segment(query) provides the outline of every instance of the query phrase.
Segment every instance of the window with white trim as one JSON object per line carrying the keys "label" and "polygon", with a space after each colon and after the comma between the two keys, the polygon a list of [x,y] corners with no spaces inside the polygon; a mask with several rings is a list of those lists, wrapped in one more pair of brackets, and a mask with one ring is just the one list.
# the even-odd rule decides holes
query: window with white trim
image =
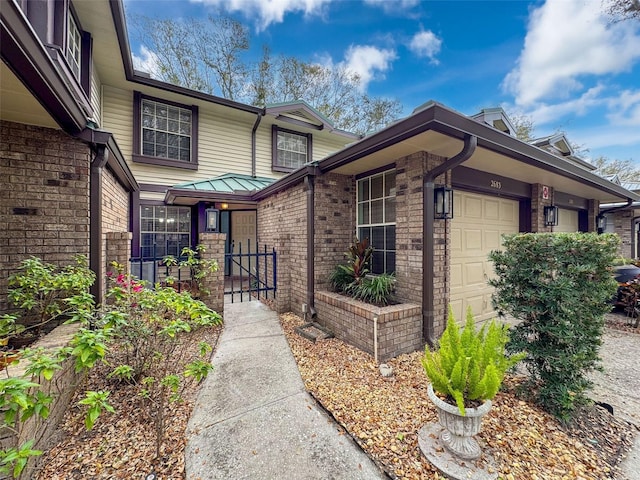
{"label": "window with white trim", "polygon": [[163,257],[168,255],[179,256],[183,248],[191,245],[191,207],[186,207],[147,205],[141,205],[140,226],[140,255],[145,258],[154,257]]}
{"label": "window with white trim", "polygon": [[82,62],[81,57],[81,51],[82,41],[81,32],[73,16],[69,10],[68,16],[67,43],[65,55],[69,66],[74,76],[79,80],[81,72],[81,66]]}
{"label": "window with white trim", "polygon": [[273,157],[272,166],[273,170],[289,172],[300,168],[311,160],[311,135],[292,131],[273,126]]}
{"label": "window with white trim", "polygon": [[395,195],[396,191],[395,178],[395,170],[390,170],[366,177],[357,180],[357,235],[359,239],[369,238],[370,243],[374,248],[371,265],[371,273],[378,274],[395,272],[396,256],[396,210]]}

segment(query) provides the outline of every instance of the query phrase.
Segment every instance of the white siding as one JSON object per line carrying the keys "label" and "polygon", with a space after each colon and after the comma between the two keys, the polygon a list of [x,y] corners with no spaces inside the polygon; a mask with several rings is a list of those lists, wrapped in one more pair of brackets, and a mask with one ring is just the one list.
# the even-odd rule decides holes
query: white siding
{"label": "white siding", "polygon": [[[251,174],[251,133],[256,116],[245,116],[233,115],[234,111],[215,105],[199,103],[198,130],[198,171],[142,164],[132,162],[133,120],[133,91],[104,85],[103,90],[103,128],[113,133],[138,182],[144,184],[174,185],[186,182],[207,179],[228,173]],[[263,122],[256,132],[256,176],[279,178],[285,174],[272,171],[271,125]],[[329,139],[314,135],[312,147],[314,160],[320,160],[330,153],[338,150],[351,140],[345,138]],[[191,99],[183,99],[184,104],[192,104]]]}
{"label": "white siding", "polygon": [[93,66],[92,70],[92,74],[90,88],[90,102],[94,113],[93,114],[92,120],[96,122],[100,126],[102,125],[101,110],[101,97],[100,93],[101,89],[101,84],[96,71],[95,66]]}

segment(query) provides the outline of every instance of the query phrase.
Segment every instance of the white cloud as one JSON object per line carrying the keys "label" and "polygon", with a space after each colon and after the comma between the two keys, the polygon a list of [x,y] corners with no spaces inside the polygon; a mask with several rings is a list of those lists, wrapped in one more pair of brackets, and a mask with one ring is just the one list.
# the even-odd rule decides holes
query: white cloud
{"label": "white cloud", "polygon": [[611,113],[607,116],[613,125],[628,127],[635,127],[640,133],[640,90],[633,91],[629,90],[625,90],[609,100],[608,105]]}
{"label": "white cloud", "polygon": [[381,7],[386,13],[397,12],[400,10],[407,10],[412,8],[419,4],[421,0],[364,0],[364,3],[374,6]]}
{"label": "white cloud", "polygon": [[134,53],[132,53],[132,58],[134,69],[143,72],[149,73],[154,78],[160,78],[158,57],[156,53],[150,50],[143,45],[140,47],[140,56],[138,56]]}
{"label": "white cloud", "polygon": [[291,12],[302,12],[306,16],[317,14],[321,14],[324,5],[329,3],[333,0],[190,0],[194,3],[199,3],[223,9],[229,12],[241,12],[248,18],[257,17],[256,22],[258,31],[265,30],[271,23],[282,23],[284,19],[285,14]]}
{"label": "white cloud", "polygon": [[640,58],[640,36],[635,22],[621,22],[612,24],[602,11],[601,2],[580,0],[547,0],[545,4],[531,12],[525,43],[516,67],[505,78],[503,86],[515,96],[516,104],[526,106],[542,100],[566,98],[571,94],[584,88],[582,82],[585,75],[604,75],[629,71],[635,61]]}
{"label": "white cloud", "polygon": [[428,30],[426,31],[420,31],[414,35],[409,44],[409,49],[420,57],[426,57],[430,59],[432,63],[438,64],[438,60],[434,57],[441,51],[442,40],[435,35],[432,31]]}
{"label": "white cloud", "polygon": [[358,74],[361,80],[360,88],[365,91],[369,82],[375,78],[383,78],[385,72],[391,68],[391,63],[396,57],[395,51],[391,49],[381,49],[373,46],[361,45],[351,45],[345,53],[345,59],[342,63],[347,70]]}

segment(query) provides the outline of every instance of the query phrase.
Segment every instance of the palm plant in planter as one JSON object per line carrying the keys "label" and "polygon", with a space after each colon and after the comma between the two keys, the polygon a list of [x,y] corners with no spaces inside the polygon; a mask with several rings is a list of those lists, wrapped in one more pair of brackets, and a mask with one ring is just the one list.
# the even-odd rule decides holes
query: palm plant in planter
{"label": "palm plant in planter", "polygon": [[444,428],[440,438],[445,447],[453,454],[463,459],[475,459],[481,455],[480,447],[473,437],[480,431],[482,417],[490,410],[491,402],[501,386],[505,372],[523,358],[521,354],[509,357],[505,356],[505,346],[508,340],[508,327],[499,325],[493,320],[476,332],[474,318],[469,308],[465,326],[461,333],[450,309],[446,328],[439,342],[439,347],[433,351],[427,347],[421,361],[425,371],[431,382],[427,391],[438,412],[439,422]]}

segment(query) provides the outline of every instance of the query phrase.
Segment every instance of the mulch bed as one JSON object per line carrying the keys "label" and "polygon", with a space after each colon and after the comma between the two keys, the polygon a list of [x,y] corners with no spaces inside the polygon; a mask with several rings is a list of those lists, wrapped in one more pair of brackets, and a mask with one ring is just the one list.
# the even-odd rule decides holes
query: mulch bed
{"label": "mulch bed", "polygon": [[[102,479],[141,479],[153,471],[162,480],[185,478],[184,466],[185,432],[198,389],[198,385],[192,385],[183,393],[183,401],[171,404],[167,420],[165,440],[161,449],[161,459],[155,460],[155,437],[153,423],[140,404],[139,385],[118,384],[106,377],[113,367],[99,365],[90,372],[85,384],[80,386],[65,415],[61,425],[56,444],[41,457],[37,474],[33,477],[41,480]],[[116,410],[116,414],[102,413],[91,432],[86,430],[84,424],[85,409],[77,404],[87,390],[107,390],[111,392],[108,401]],[[222,330],[220,326],[197,330],[187,335],[184,340],[191,351],[196,352],[201,341],[215,346]]]}
{"label": "mulch bed", "polygon": [[[394,370],[393,376],[384,379],[371,356],[335,338],[312,343],[293,332],[303,321],[293,314],[283,314],[280,318],[307,389],[373,459],[394,479],[425,479],[442,478],[423,456],[418,447],[417,432],[426,422],[437,422],[435,409],[427,396],[427,381],[420,362],[421,352],[403,355],[387,362]],[[636,430],[634,426],[611,415],[606,410],[595,406],[582,412],[570,426],[563,426],[547,413],[515,396],[514,391],[517,380],[509,378],[505,383],[505,390],[497,395],[479,436],[495,459],[498,472],[503,479],[589,479],[622,478],[618,465],[624,453],[629,449]],[[486,468],[481,457],[477,466]]]}

